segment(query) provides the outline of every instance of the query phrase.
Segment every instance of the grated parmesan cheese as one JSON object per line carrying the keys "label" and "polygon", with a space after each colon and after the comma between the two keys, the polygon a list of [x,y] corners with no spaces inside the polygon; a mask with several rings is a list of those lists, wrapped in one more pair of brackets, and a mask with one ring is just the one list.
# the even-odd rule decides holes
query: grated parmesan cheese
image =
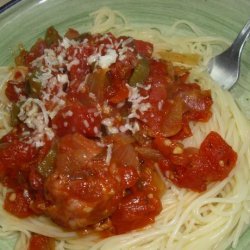
{"label": "grated parmesan cheese", "polygon": [[63,48],[67,49],[72,46],[74,47],[75,46],[79,45],[79,42],[75,41],[76,40],[71,40],[66,37],[63,37],[63,39],[60,44]]}
{"label": "grated parmesan cheese", "polygon": [[128,101],[132,103],[131,112],[128,116],[129,119],[134,118],[139,118],[138,112],[144,113],[145,112],[150,109],[151,105],[150,103],[144,103],[143,101],[149,98],[147,97],[149,96],[142,97],[139,92],[139,88],[137,87],[132,87],[127,84],[126,85],[129,91],[129,94]]}
{"label": "grated parmesan cheese", "polygon": [[28,143],[33,145],[37,147],[40,147],[44,145],[44,139],[45,135],[50,141],[54,136],[54,133],[51,128],[47,127],[49,126],[49,118],[48,113],[42,101],[38,99],[30,98],[28,98],[25,103],[21,106],[18,116],[19,119],[30,128],[34,130],[33,134],[32,134]]}
{"label": "grated parmesan cheese", "polygon": [[[87,38],[80,42],[63,37],[56,48],[50,49],[45,49],[43,55],[36,59],[31,63],[33,67],[38,69],[33,80],[41,83],[41,100],[38,99],[28,98],[22,106],[19,115],[19,119],[25,123],[30,128],[34,129],[33,139],[36,141],[36,146],[41,146],[44,135],[53,139],[53,130],[49,131],[49,119],[53,119],[61,108],[65,105],[65,99],[66,94],[64,90],[65,85],[74,84],[74,81],[70,81],[68,73],[74,65],[79,65],[85,58],[81,58],[77,57],[83,53],[83,49],[89,46]],[[140,87],[149,90],[150,86],[139,85],[135,87],[131,87],[127,85],[129,92],[129,96],[127,101],[131,103],[131,112],[124,120],[124,124],[114,125],[115,121],[114,118],[106,118],[102,120],[101,124],[105,126],[109,134],[129,131],[133,133],[137,132],[140,128],[136,118],[139,118],[139,114],[148,111],[151,105],[144,101],[149,97],[140,95]],[[108,39],[109,43],[107,44],[102,43],[93,48],[94,52],[82,62],[88,65],[95,63],[95,67],[97,66],[104,69],[109,67],[118,60],[122,60],[126,59],[127,52],[135,50],[128,46],[133,40],[133,38],[122,39],[118,42],[113,43],[112,37],[108,34],[104,34],[101,40]],[[97,111],[93,110],[93,117],[90,117],[90,121],[83,120],[84,128],[90,128],[89,122],[94,123],[94,117],[104,114],[109,116],[113,109],[106,102],[101,106],[97,103]],[[85,87],[89,74],[85,78],[79,85],[77,91],[85,91]],[[73,111],[67,111],[63,116],[64,118],[73,116]],[[94,134],[99,135],[101,131],[96,127],[94,127]],[[92,93],[89,93],[89,97],[96,101],[96,96]],[[117,104],[117,108],[125,106],[125,102]],[[68,53],[68,48],[72,49],[70,55]],[[68,126],[67,122],[64,122],[63,126]],[[17,87],[16,92],[20,90]],[[45,107],[49,107],[47,111]]]}
{"label": "grated parmesan cheese", "polygon": [[110,134],[114,134],[119,132],[119,129],[117,127],[113,126],[114,120],[114,118],[110,117],[112,118],[106,118],[102,120],[101,124],[105,126],[107,130],[108,133]]}
{"label": "grated parmesan cheese", "polygon": [[90,126],[88,121],[87,120],[83,120],[83,123],[86,128],[89,128]]}
{"label": "grated parmesan cheese", "polygon": [[135,121],[136,122],[131,122],[131,123],[128,121],[125,123],[126,124],[119,127],[120,132],[124,133],[125,132],[130,131],[134,134],[140,130],[140,128],[139,123]]}
{"label": "grated parmesan cheese", "polygon": [[107,49],[106,53],[103,55],[102,55],[99,53],[97,53],[88,57],[87,61],[90,66],[92,63],[96,63],[96,66],[99,66],[104,69],[109,68],[110,65],[116,62],[116,60],[118,56],[117,52],[113,49]]}
{"label": "grated parmesan cheese", "polygon": [[164,101],[165,100],[162,100],[158,102],[158,110],[161,111],[163,107]]}
{"label": "grated parmesan cheese", "polygon": [[67,111],[67,112],[63,114],[64,119],[65,118],[68,117],[72,117],[73,116],[73,112],[70,110]]}
{"label": "grated parmesan cheese", "polygon": [[57,77],[58,82],[60,82],[62,84],[68,84],[69,82],[68,75],[66,74],[58,74]]}
{"label": "grated parmesan cheese", "polygon": [[106,161],[105,161],[107,165],[109,165],[112,157],[112,152],[113,144],[108,144],[107,146],[107,150]]}
{"label": "grated parmesan cheese", "polygon": [[79,59],[75,58],[73,59],[75,60],[73,60],[69,63],[66,64],[67,70],[70,71],[72,67],[72,66],[77,65],[81,64],[80,63]]}

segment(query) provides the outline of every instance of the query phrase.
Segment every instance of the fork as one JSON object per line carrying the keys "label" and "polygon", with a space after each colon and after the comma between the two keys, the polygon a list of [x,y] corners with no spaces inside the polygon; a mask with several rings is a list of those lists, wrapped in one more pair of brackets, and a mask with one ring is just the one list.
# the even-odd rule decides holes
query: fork
{"label": "fork", "polygon": [[207,72],[210,74],[211,78],[223,88],[228,90],[232,88],[237,81],[239,77],[240,69],[240,60],[242,51],[245,43],[250,37],[250,18],[230,47],[226,50],[220,54],[210,59],[207,66]]}

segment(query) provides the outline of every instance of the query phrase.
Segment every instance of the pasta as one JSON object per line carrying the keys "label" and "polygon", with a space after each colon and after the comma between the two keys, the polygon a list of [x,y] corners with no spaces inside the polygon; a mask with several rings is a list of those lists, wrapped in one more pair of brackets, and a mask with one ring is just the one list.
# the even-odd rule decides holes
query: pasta
{"label": "pasta", "polygon": [[[3,201],[7,191],[7,187],[1,186],[0,199],[0,237],[10,237],[17,236],[16,250],[27,249],[32,232],[55,238],[57,250],[100,249],[104,250],[117,249],[181,249],[185,250],[192,249],[225,249],[231,245],[236,247],[240,237],[250,223],[250,146],[248,138],[250,137],[250,125],[235,103],[230,93],[221,89],[215,84],[204,71],[206,64],[213,54],[213,45],[225,46],[227,44],[225,40],[217,38],[201,36],[197,27],[190,23],[180,20],[170,27],[167,34],[163,34],[156,29],[146,28],[142,30],[131,27],[123,15],[107,8],[103,8],[91,14],[94,20],[90,33],[102,33],[111,32],[117,36],[124,35],[148,41],[154,44],[154,56],[159,57],[169,57],[171,52],[173,62],[177,65],[181,65],[190,68],[190,82],[199,82],[203,88],[212,90],[212,95],[214,103],[212,107],[212,118],[206,123],[197,123],[191,125],[193,136],[184,140],[185,146],[198,147],[205,137],[211,130],[216,131],[229,143],[238,154],[237,166],[226,179],[220,182],[210,184],[207,191],[200,193],[177,187],[165,180],[167,189],[162,198],[163,210],[157,217],[155,223],[142,229],[123,234],[101,239],[95,234],[80,236],[75,232],[65,231],[45,217],[30,217],[23,219],[16,218],[3,209]],[[0,73],[1,80],[0,99],[0,137],[10,130],[8,123],[8,102],[3,94],[6,80],[10,78],[10,70],[3,68]],[[174,36],[180,25],[185,25],[193,31],[194,37],[187,38]],[[190,61],[185,60],[185,56],[180,59],[177,55],[189,55],[197,53],[200,57]],[[160,54],[168,50],[168,54]]]}

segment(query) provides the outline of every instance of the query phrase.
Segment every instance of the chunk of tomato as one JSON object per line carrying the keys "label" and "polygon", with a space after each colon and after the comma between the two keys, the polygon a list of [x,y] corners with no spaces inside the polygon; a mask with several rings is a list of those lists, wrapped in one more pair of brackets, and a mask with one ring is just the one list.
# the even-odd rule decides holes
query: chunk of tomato
{"label": "chunk of tomato", "polygon": [[29,216],[33,214],[34,213],[30,210],[29,205],[30,201],[28,197],[25,197],[22,191],[18,191],[14,192],[10,192],[8,193],[7,194],[4,201],[4,209],[10,213],[20,218],[24,218]]}
{"label": "chunk of tomato", "polygon": [[100,127],[101,118],[99,113],[95,107],[88,107],[75,102],[68,105],[61,109],[53,120],[51,125],[56,132],[59,137],[64,136],[64,135],[77,132],[86,136],[90,137],[94,137],[99,133]]}
{"label": "chunk of tomato", "polygon": [[117,104],[124,101],[128,98],[129,92],[128,88],[126,87],[125,82],[118,79],[113,79],[112,84],[113,85],[108,86],[105,92],[105,95],[109,102],[113,104]]}
{"label": "chunk of tomato", "polygon": [[154,222],[155,216],[159,214],[162,209],[161,202],[159,198],[156,194],[149,194],[138,191],[140,192],[133,193],[126,196],[123,199],[120,203],[118,209],[112,214],[111,219],[116,234],[120,234],[139,228],[143,227]]}
{"label": "chunk of tomato", "polygon": [[150,102],[157,103],[157,105],[160,101],[164,102],[167,96],[167,94],[165,86],[161,83],[154,83],[156,84],[152,84],[149,92],[149,98],[148,98]]}
{"label": "chunk of tomato", "polygon": [[54,239],[41,235],[34,234],[31,238],[29,243],[29,247],[28,250],[55,250],[55,243]]}
{"label": "chunk of tomato", "polygon": [[182,152],[183,148],[183,144],[177,141],[171,140],[167,138],[161,136],[157,136],[153,141],[153,147],[160,151],[160,152],[165,158],[169,158],[177,148]]}
{"label": "chunk of tomato", "polygon": [[33,163],[31,162],[36,159],[34,158],[37,156],[38,150],[30,144],[17,140],[13,141],[14,142],[4,144],[0,149],[0,159],[2,163],[10,168],[25,169],[29,163]]}
{"label": "chunk of tomato", "polygon": [[236,164],[237,156],[236,152],[230,147],[218,133],[214,132],[210,132],[204,140],[201,145],[199,150],[195,149],[181,149],[171,153],[167,151],[167,148],[162,146],[162,144],[158,144],[165,150],[159,149],[165,156],[167,156],[165,160],[160,161],[160,167],[164,175],[171,180],[180,187],[188,188],[194,191],[202,192],[206,190],[209,183],[225,179]]}
{"label": "chunk of tomato", "polygon": [[121,177],[121,185],[123,189],[126,189],[131,187],[135,185],[139,178],[138,172],[137,171],[135,167],[129,166],[122,166],[118,168],[120,179]]}
{"label": "chunk of tomato", "polygon": [[218,133],[211,131],[202,143],[200,147],[199,154],[201,158],[208,159],[209,162],[211,166],[210,169],[209,174],[207,179],[210,181],[217,181],[222,180],[227,177],[230,172],[235,165],[237,160],[237,154]]}
{"label": "chunk of tomato", "polygon": [[154,60],[156,59],[152,59],[148,62],[150,62],[150,70],[148,79],[148,83],[153,84],[151,85],[158,84],[162,84],[166,86],[169,82],[169,78],[167,72],[167,66],[165,62],[160,60],[161,61]]}
{"label": "chunk of tomato", "polygon": [[134,40],[134,43],[136,50],[142,57],[149,58],[152,56],[153,50],[153,45],[151,43],[140,40]]}
{"label": "chunk of tomato", "polygon": [[138,59],[137,58],[135,54],[129,50],[124,54],[124,59],[121,61],[119,60],[115,63],[111,65],[110,64],[110,69],[107,73],[107,75],[110,81],[112,81],[115,79],[123,80],[128,81],[133,71],[137,64]]}
{"label": "chunk of tomato", "polygon": [[[176,185],[182,188],[185,188],[190,189],[196,192],[202,192],[206,190],[207,186],[206,175],[207,163],[201,160],[199,166],[197,163],[197,168],[193,170],[189,161],[189,164],[180,165],[176,165],[169,159],[165,159],[160,162],[160,168],[164,175],[169,179]],[[195,159],[199,159],[197,156],[193,156],[198,158]]]}
{"label": "chunk of tomato", "polygon": [[19,101],[21,97],[22,96],[26,96],[25,91],[25,84],[26,83],[13,80],[9,80],[7,83],[6,90],[5,88],[5,93],[7,97],[11,102],[15,103]]}
{"label": "chunk of tomato", "polygon": [[68,68],[69,72],[69,79],[71,82],[69,89],[70,92],[77,92],[79,85],[85,78],[90,71],[90,67],[87,62],[87,58],[93,53],[93,48],[89,46],[90,47],[82,47],[81,49],[70,46],[67,50],[67,60],[68,58],[70,65],[71,63],[71,67]]}

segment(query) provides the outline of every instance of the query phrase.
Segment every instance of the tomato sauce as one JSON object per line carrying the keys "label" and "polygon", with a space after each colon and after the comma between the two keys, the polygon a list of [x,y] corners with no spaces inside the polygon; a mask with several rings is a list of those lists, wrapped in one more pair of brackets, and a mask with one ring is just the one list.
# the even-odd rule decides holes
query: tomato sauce
{"label": "tomato sauce", "polygon": [[[212,100],[210,90],[203,90],[197,83],[189,82],[189,70],[175,66],[170,62],[153,57],[153,47],[151,43],[126,37],[116,37],[112,34],[82,34],[70,28],[63,38],[50,26],[44,38],[37,41],[29,51],[22,50],[16,60],[16,65],[25,67],[28,72],[24,78],[18,78],[8,81],[5,94],[12,103],[11,119],[14,129],[0,140],[0,181],[13,190],[6,195],[4,207],[7,211],[20,218],[37,215],[45,215],[64,228],[77,231],[91,228],[97,231],[105,230],[106,235],[123,233],[146,226],[154,222],[155,218],[162,210],[161,197],[166,191],[162,177],[180,187],[203,193],[211,182],[220,181],[227,177],[236,164],[237,154],[217,132],[211,131],[198,148],[185,148],[182,142],[184,138],[192,136],[189,122],[207,122],[211,116]],[[48,237],[33,235],[30,242],[29,250],[38,249],[53,249],[53,244]]]}
{"label": "tomato sauce", "polygon": [[55,243],[53,239],[51,238],[36,234],[33,234],[31,238],[29,244],[28,250],[54,250],[55,248]]}

